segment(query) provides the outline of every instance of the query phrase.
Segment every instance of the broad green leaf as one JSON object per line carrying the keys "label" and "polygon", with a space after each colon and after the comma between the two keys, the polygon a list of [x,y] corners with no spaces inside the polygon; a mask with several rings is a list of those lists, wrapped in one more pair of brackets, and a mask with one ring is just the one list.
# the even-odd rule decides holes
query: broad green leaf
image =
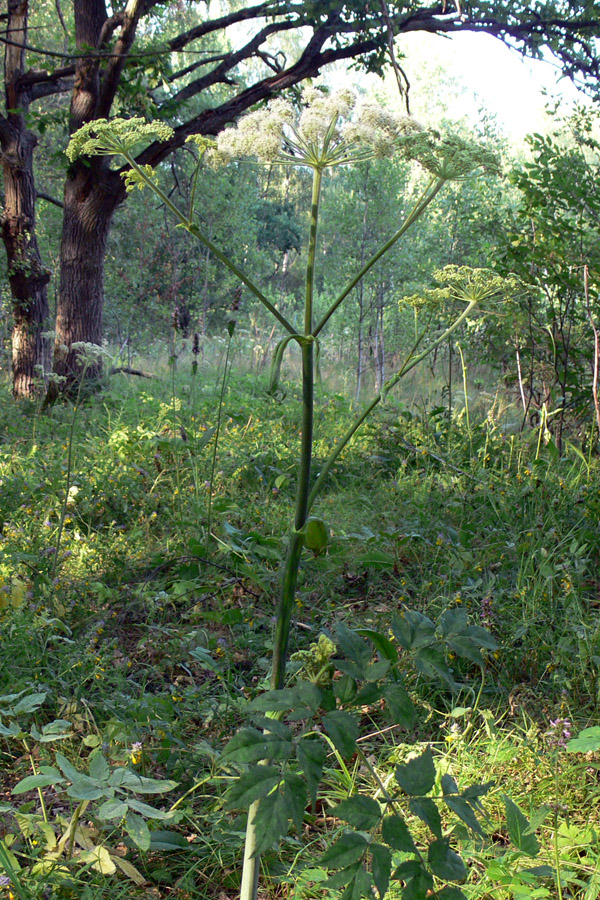
{"label": "broad green leaf", "polygon": [[447,664],[441,650],[435,647],[425,647],[415,652],[414,662],[418,671],[431,678],[436,678],[446,685],[450,691],[455,692],[460,686],[455,680],[453,676],[452,670]]}
{"label": "broad green leaf", "polygon": [[252,856],[259,856],[279,841],[288,832],[288,819],[293,815],[286,794],[282,791],[277,790],[266,797],[261,798],[254,814],[253,823],[257,837],[257,841]]}
{"label": "broad green leaf", "polygon": [[350,881],[341,895],[339,900],[361,900],[361,898],[372,898],[372,879],[370,874],[361,866],[356,872],[354,878]]}
{"label": "broad green leaf", "polygon": [[506,795],[501,795],[505,806],[507,821],[507,828],[510,840],[516,847],[528,856],[534,858],[539,854],[539,845],[536,836],[529,832],[530,824],[527,818],[517,805]]}
{"label": "broad green leaf", "polygon": [[395,557],[383,550],[374,547],[367,550],[358,556],[355,561],[358,566],[379,569],[393,569],[396,563]]}
{"label": "broad green leaf", "polygon": [[151,841],[150,850],[165,851],[170,852],[175,851],[190,850],[191,846],[184,836],[178,833],[164,830],[151,831]]}
{"label": "broad green leaf", "polygon": [[368,665],[365,672],[365,677],[367,681],[372,682],[378,681],[385,677],[390,668],[390,662],[386,659],[380,659]]}
{"label": "broad green leaf", "polygon": [[600,726],[594,726],[583,730],[574,738],[568,741],[566,747],[567,751],[573,753],[578,752],[583,753],[600,751]]}
{"label": "broad green leaf", "polygon": [[47,692],[39,692],[23,697],[18,703],[5,713],[13,716],[17,716],[21,714],[26,714],[35,711],[41,706],[48,695]]}
{"label": "broad green leaf", "polygon": [[459,855],[450,848],[449,839],[439,839],[429,844],[428,855],[428,861],[434,875],[445,881],[462,881],[466,878],[467,872],[465,864]]}
{"label": "broad green leaf", "polygon": [[[287,725],[277,719],[259,714],[253,716],[253,722],[256,727],[276,736],[287,742],[291,742],[293,735]],[[305,708],[304,712],[307,712]]]}
{"label": "broad green leaf", "polygon": [[107,784],[110,774],[110,769],[107,760],[100,751],[95,751],[91,756],[88,771],[91,778],[100,783]]}
{"label": "broad green leaf", "polygon": [[124,828],[135,844],[140,850],[145,851],[149,850],[151,842],[150,833],[147,823],[141,816],[133,812],[128,811],[125,818]]}
{"label": "broad green leaf", "polygon": [[438,622],[439,631],[445,639],[450,635],[462,633],[467,626],[468,621],[467,610],[463,607],[458,606],[453,608],[447,609],[440,615]]}
{"label": "broad green leaf", "polygon": [[433,887],[433,877],[421,866],[419,872],[407,883],[402,892],[402,900],[428,900],[431,891]]}
{"label": "broad green leaf", "polygon": [[390,878],[392,861],[390,850],[386,847],[380,844],[372,844],[370,848],[372,859],[372,870],[373,880],[382,900],[388,890]]}
{"label": "broad green leaf", "polygon": [[387,684],[384,690],[384,698],[395,723],[399,724],[406,728],[412,727],[415,719],[415,707],[408,693],[402,685],[395,683]]}
{"label": "broad green leaf", "polygon": [[359,733],[358,724],[355,719],[350,713],[338,710],[334,710],[323,716],[323,725],[327,733],[333,742],[336,748],[343,757],[350,757],[356,750],[356,743]]}
{"label": "broad green leaf", "polygon": [[459,792],[458,786],[456,782],[453,777],[448,774],[444,774],[441,779],[441,784],[442,790],[444,795],[458,794]]}
{"label": "broad green leaf", "polygon": [[111,798],[102,804],[99,808],[97,813],[100,819],[107,820],[121,820],[126,814],[128,810],[128,804],[117,798]]}
{"label": "broad green leaf", "polygon": [[412,879],[419,875],[423,867],[420,860],[408,860],[401,863],[394,871],[392,878],[407,881]]}
{"label": "broad green leaf", "polygon": [[112,858],[116,866],[132,881],[136,884],[141,886],[148,883],[145,878],[133,864],[127,860],[117,856],[113,856]]}
{"label": "broad green leaf", "polygon": [[301,777],[293,773],[286,773],[283,785],[283,790],[288,807],[288,815],[294,821],[299,837],[302,833],[303,820],[307,802],[307,789]]}
{"label": "broad green leaf", "polygon": [[270,690],[263,693],[256,697],[249,705],[249,709],[263,712],[274,711],[285,711],[292,710],[298,703],[298,697],[295,689]]}
{"label": "broad green leaf", "polygon": [[383,686],[378,684],[377,682],[365,682],[356,695],[353,702],[353,706],[357,707],[372,705],[378,703],[383,696]]}
{"label": "broad green leaf", "polygon": [[275,759],[287,759],[292,753],[292,743],[288,740],[284,740],[276,735],[263,732],[253,728],[243,728],[228,742],[223,751],[221,757],[222,762],[249,763]]}
{"label": "broad green leaf", "polygon": [[67,794],[71,797],[78,800],[95,800],[105,795],[105,789],[97,784],[94,780],[83,774],[79,774],[77,778],[73,780],[71,785],[67,789]]}
{"label": "broad green leaf", "polygon": [[461,796],[468,800],[471,804],[481,807],[481,804],[479,798],[483,796],[489,792],[491,788],[495,786],[495,781],[490,781],[482,784],[478,784],[472,785],[466,788],[461,792]]}
{"label": "broad green leaf", "polygon": [[346,659],[335,659],[335,665],[337,670],[358,681],[362,681],[365,676],[365,669],[354,661]]}
{"label": "broad green leaf", "polygon": [[226,797],[226,809],[247,809],[256,800],[269,794],[281,779],[281,773],[279,769],[272,766],[262,765],[255,765],[238,777],[229,787]]}
{"label": "broad green leaf", "polygon": [[78,857],[78,861],[91,865],[92,868],[104,875],[111,875],[115,873],[116,867],[107,849],[102,846],[97,846],[90,850],[81,852]]}
{"label": "broad green leaf", "polygon": [[395,644],[387,637],[381,633],[370,629],[362,629],[357,629],[356,633],[371,640],[376,649],[382,657],[393,663],[397,662],[398,658],[398,653]]}
{"label": "broad green leaf", "polygon": [[120,767],[112,772],[108,782],[111,787],[122,788],[144,794],[162,794],[174,789],[179,784],[175,781],[149,778],[141,775],[130,769]]}
{"label": "broad green leaf", "polygon": [[18,795],[36,788],[40,788],[56,784],[62,784],[64,781],[56,769],[52,774],[39,774],[27,776],[19,781],[13,788],[11,792],[14,795]]}
{"label": "broad green leaf", "polygon": [[330,810],[330,815],[347,822],[358,830],[363,830],[368,831],[374,828],[378,823],[381,817],[381,810],[377,801],[370,797],[359,794],[356,794],[343,801],[339,804]]}
{"label": "broad green leaf", "polygon": [[336,696],[343,704],[350,703],[355,697],[357,693],[357,683],[355,678],[346,673],[334,682],[333,689]]}
{"label": "broad green leaf", "polygon": [[410,760],[405,764],[396,766],[395,777],[400,787],[408,794],[414,796],[421,796],[427,794],[435,784],[436,772],[431,750],[429,746],[420,756]]}
{"label": "broad green leaf", "polygon": [[454,886],[446,886],[440,891],[436,891],[436,900],[467,900],[466,895],[458,888]]}
{"label": "broad green leaf", "polygon": [[65,720],[55,720],[44,725],[40,733],[34,724],[31,728],[31,734],[34,739],[41,743],[49,743],[56,740],[66,739],[72,735],[72,726],[70,722]]}
{"label": "broad green leaf", "polygon": [[484,667],[485,661],[479,649],[469,638],[462,635],[458,635],[447,639],[447,644],[457,655],[469,660],[479,667]]}
{"label": "broad green leaf", "polygon": [[58,766],[67,779],[74,782],[81,774],[69,761],[64,755],[59,752],[56,752],[55,759]]}
{"label": "broad green leaf", "polygon": [[382,835],[383,839],[392,849],[404,852],[412,853],[416,853],[417,849],[406,823],[403,818],[397,815],[390,815],[383,818],[382,829]]}
{"label": "broad green leaf", "polygon": [[372,654],[370,646],[355,632],[346,627],[343,623],[339,623],[336,629],[336,637],[338,646],[346,658],[356,663],[363,674],[371,660]]}
{"label": "broad green leaf", "polygon": [[314,808],[316,801],[318,788],[320,783],[327,750],[322,740],[318,738],[307,738],[300,740],[297,746],[297,758],[305,777],[312,806]]}
{"label": "broad green leaf", "polygon": [[344,833],[323,853],[318,862],[319,865],[324,865],[330,868],[337,868],[342,869],[353,864],[362,858],[368,846],[367,840],[365,836],[359,833],[350,831]]}
{"label": "broad green leaf", "polygon": [[401,816],[392,815],[394,816],[386,816],[382,824],[381,833],[384,841],[394,850],[400,850],[404,853],[416,853],[417,849],[413,840],[407,824]]}
{"label": "broad green leaf", "polygon": [[320,887],[329,891],[336,891],[346,886],[355,879],[357,873],[362,867],[361,862],[357,862],[344,868],[332,875],[325,881],[320,884]]}
{"label": "broad green leaf", "polygon": [[436,628],[434,622],[426,616],[415,611],[405,610],[402,616],[394,616],[392,620],[392,630],[399,644],[406,650],[417,649],[421,647],[428,646],[435,640],[435,632]]}
{"label": "broad green leaf", "polygon": [[299,680],[295,686],[295,692],[301,702],[314,713],[321,705],[323,697],[323,693],[317,685],[311,682]]}
{"label": "broad green leaf", "polygon": [[470,625],[463,632],[464,636],[469,638],[478,646],[492,651],[498,648],[498,643],[492,635],[483,627],[474,625]]}
{"label": "broad green leaf", "polygon": [[409,802],[409,808],[411,812],[423,821],[430,829],[436,837],[441,838],[442,834],[441,817],[436,803],[431,798],[412,798]]}
{"label": "broad green leaf", "polygon": [[127,803],[128,807],[148,819],[161,820],[170,818],[169,813],[165,812],[136,799],[128,798]]}
{"label": "broad green leaf", "polygon": [[473,831],[481,836],[485,836],[483,830],[476,816],[474,811],[469,802],[460,796],[452,795],[444,795],[444,801],[449,808]]}
{"label": "broad green leaf", "polygon": [[0,723],[0,735],[4,737],[18,737],[24,734],[23,733],[22,730],[18,723],[13,721],[7,726]]}

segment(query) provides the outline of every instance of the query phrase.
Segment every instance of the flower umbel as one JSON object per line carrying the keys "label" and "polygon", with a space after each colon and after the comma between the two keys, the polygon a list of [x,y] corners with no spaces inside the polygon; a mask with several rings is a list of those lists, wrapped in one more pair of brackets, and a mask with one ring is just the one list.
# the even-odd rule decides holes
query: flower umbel
{"label": "flower umbel", "polygon": [[173,130],[168,125],[159,122],[149,123],[139,116],[129,119],[116,118],[111,120],[103,119],[98,119],[84,125],[73,135],[65,152],[72,163],[81,156],[111,155],[118,153],[127,153],[142,142],[150,140],[167,141],[173,136]]}
{"label": "flower umbel", "polygon": [[349,90],[339,90],[330,94],[317,88],[307,88],[303,94],[304,110],[298,115],[291,103],[279,99],[274,101],[265,108],[243,117],[235,127],[227,129],[218,137],[217,145],[219,154],[227,161],[235,158],[254,157],[263,162],[285,165],[303,165],[322,170],[336,165],[366,161],[376,157],[392,155],[397,148],[399,138],[420,130],[420,126],[403,116],[398,116],[374,104],[366,104],[358,109],[354,119],[350,119],[356,104],[356,97]]}

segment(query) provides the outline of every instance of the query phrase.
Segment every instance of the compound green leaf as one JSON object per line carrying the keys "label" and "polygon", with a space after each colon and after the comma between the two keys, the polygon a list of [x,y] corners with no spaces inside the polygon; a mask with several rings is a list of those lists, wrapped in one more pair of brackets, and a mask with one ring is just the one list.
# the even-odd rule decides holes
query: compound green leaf
{"label": "compound green leaf", "polygon": [[422,796],[428,793],[435,784],[436,772],[432,754],[429,746],[420,756],[410,760],[405,764],[396,766],[395,777],[400,787],[408,794],[414,796]]}
{"label": "compound green leaf", "polygon": [[314,808],[316,801],[318,788],[321,780],[326,754],[326,748],[322,740],[318,738],[307,738],[301,740],[297,746],[297,758],[305,777],[312,806]]}
{"label": "compound green leaf", "polygon": [[359,794],[350,797],[331,809],[330,814],[335,817],[347,822],[358,830],[363,830],[367,831],[373,829],[378,823],[381,817],[381,810],[379,805],[375,799]]}
{"label": "compound green leaf", "polygon": [[358,724],[355,719],[350,713],[338,710],[334,710],[323,716],[323,725],[327,733],[342,756],[346,758],[351,756],[356,750],[356,743],[359,733]]}
{"label": "compound green leaf", "polygon": [[290,805],[288,796],[285,792],[277,790],[266,797],[260,799],[252,821],[256,831],[257,841],[254,851],[253,856],[259,856],[275,844],[288,832],[288,820],[293,814],[293,810]]}
{"label": "compound green leaf", "polygon": [[391,854],[389,849],[383,845],[379,844],[371,844],[372,868],[373,881],[382,900],[388,890],[391,872],[392,859]]}
{"label": "compound green leaf", "polygon": [[365,836],[356,832],[351,831],[343,833],[323,854],[318,861],[318,865],[324,865],[330,868],[343,869],[362,859],[366,851],[368,844]]}
{"label": "compound green leaf", "polygon": [[460,881],[464,880],[467,874],[466,866],[460,856],[450,848],[448,839],[438,839],[430,844],[428,851],[428,861],[434,875],[443,880],[448,881]]}
{"label": "compound green leaf", "polygon": [[221,758],[222,762],[249,763],[275,759],[287,759],[292,753],[292,743],[274,734],[265,732],[252,728],[244,728],[237,733],[228,743],[223,750]]}
{"label": "compound green leaf", "polygon": [[125,818],[125,829],[133,841],[140,850],[145,851],[149,850],[151,842],[150,833],[147,823],[141,816],[133,812],[128,811]]}
{"label": "compound green leaf", "polygon": [[383,818],[382,829],[382,836],[384,841],[393,849],[404,852],[412,853],[416,853],[417,849],[414,842],[407,825],[403,818],[397,815],[390,815]]}
{"label": "compound green leaf", "polygon": [[514,801],[506,795],[501,795],[505,806],[507,821],[507,826],[509,837],[514,846],[528,856],[534,858],[538,855],[539,849],[539,845],[536,836],[529,831],[530,824],[527,818]]}
{"label": "compound green leaf", "polygon": [[429,798],[412,798],[409,802],[409,807],[412,813],[422,820],[430,829],[436,837],[441,838],[442,834],[441,817],[437,806],[434,801]]}
{"label": "compound green leaf", "polygon": [[256,800],[269,794],[281,779],[281,771],[276,767],[264,765],[255,765],[238,777],[228,789],[226,801],[226,809],[247,809]]}
{"label": "compound green leaf", "polygon": [[402,685],[393,683],[386,685],[384,692],[384,698],[394,721],[396,723],[406,728],[412,727],[415,719],[415,707],[406,689]]}

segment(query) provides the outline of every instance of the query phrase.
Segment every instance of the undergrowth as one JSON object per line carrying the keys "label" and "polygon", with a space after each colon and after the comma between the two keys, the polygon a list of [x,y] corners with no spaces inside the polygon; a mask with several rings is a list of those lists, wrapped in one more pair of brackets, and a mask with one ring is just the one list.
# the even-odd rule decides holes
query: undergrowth
{"label": "undergrowth", "polygon": [[[248,703],[267,686],[277,577],[292,496],[299,426],[289,394],[269,397],[260,376],[233,372],[223,385],[223,370],[189,374],[180,361],[173,377],[132,384],[120,375],[102,392],[83,398],[78,409],[60,402],[45,415],[0,397],[0,606],[1,830],[6,887],[16,897],[212,897],[235,894],[245,821],[222,801],[234,773],[219,762],[219,753],[247,717]],[[485,800],[485,839],[444,818],[444,831],[458,841],[468,869],[462,888],[469,898],[574,897],[591,900],[600,894],[597,752],[567,753],[568,737],[597,722],[600,687],[599,473],[597,461],[570,445],[561,459],[533,434],[507,434],[493,417],[468,426],[435,407],[417,415],[391,399],[340,457],[317,507],[329,530],[327,553],[303,556],[296,602],[295,652],[344,626],[388,633],[391,617],[412,609],[436,622],[446,611],[465,609],[470,623],[486,627],[498,646],[485,652],[484,669],[446,647],[445,660],[459,686],[458,694],[401,658],[407,688],[420,713],[410,727],[382,727],[378,709],[364,704],[361,745],[370,766],[332,754],[325,765],[325,793],[305,816],[302,833],[293,832],[263,860],[274,896],[323,897],[326,872],[317,861],[342,824],[330,810],[358,789],[373,796],[419,748],[432,747],[439,777],[449,773],[460,785],[493,781]],[[123,769],[152,780],[154,793],[110,818],[97,812],[111,798],[100,788],[100,758],[110,773]],[[344,395],[321,391],[316,414],[315,467],[353,419],[351,404]],[[412,813],[414,840],[427,847],[427,825]],[[66,852],[72,834],[86,835],[92,849]],[[222,422],[213,463],[219,408]],[[82,802],[81,823],[72,819]]]}

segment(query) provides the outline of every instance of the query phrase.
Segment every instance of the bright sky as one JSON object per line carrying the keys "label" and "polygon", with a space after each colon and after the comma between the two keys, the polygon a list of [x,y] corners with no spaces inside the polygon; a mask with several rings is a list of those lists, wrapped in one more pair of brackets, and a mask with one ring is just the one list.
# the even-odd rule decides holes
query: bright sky
{"label": "bright sky", "polygon": [[[581,94],[567,78],[560,78],[560,70],[550,62],[526,59],[491,36],[462,33],[455,36],[450,40],[438,37],[418,36],[421,41],[426,37],[431,47],[432,41],[436,46],[436,55],[441,65],[476,92],[491,112],[495,112],[513,138],[519,138],[543,126],[545,115],[544,111],[549,98],[559,96],[568,104],[583,99]],[[407,53],[411,54],[411,47],[407,39],[406,46]],[[544,88],[549,96],[543,95]]]}
{"label": "bright sky", "polygon": [[[511,50],[492,36],[483,34],[461,33],[449,39],[432,35],[415,34],[404,38],[401,47],[406,56],[402,63],[411,81],[411,95],[415,116],[427,120],[427,110],[422,108],[427,102],[427,81],[441,69],[450,86],[442,105],[448,104],[446,115],[449,119],[472,115],[474,107],[473,93],[477,96],[474,109],[480,104],[489,112],[497,115],[501,128],[513,142],[517,143],[527,134],[546,127],[545,106],[552,97],[560,96],[567,105],[584,98],[568,79],[560,79],[560,71],[552,63],[535,60],[525,60],[517,51]],[[463,93],[460,89],[461,85],[467,90]]]}

